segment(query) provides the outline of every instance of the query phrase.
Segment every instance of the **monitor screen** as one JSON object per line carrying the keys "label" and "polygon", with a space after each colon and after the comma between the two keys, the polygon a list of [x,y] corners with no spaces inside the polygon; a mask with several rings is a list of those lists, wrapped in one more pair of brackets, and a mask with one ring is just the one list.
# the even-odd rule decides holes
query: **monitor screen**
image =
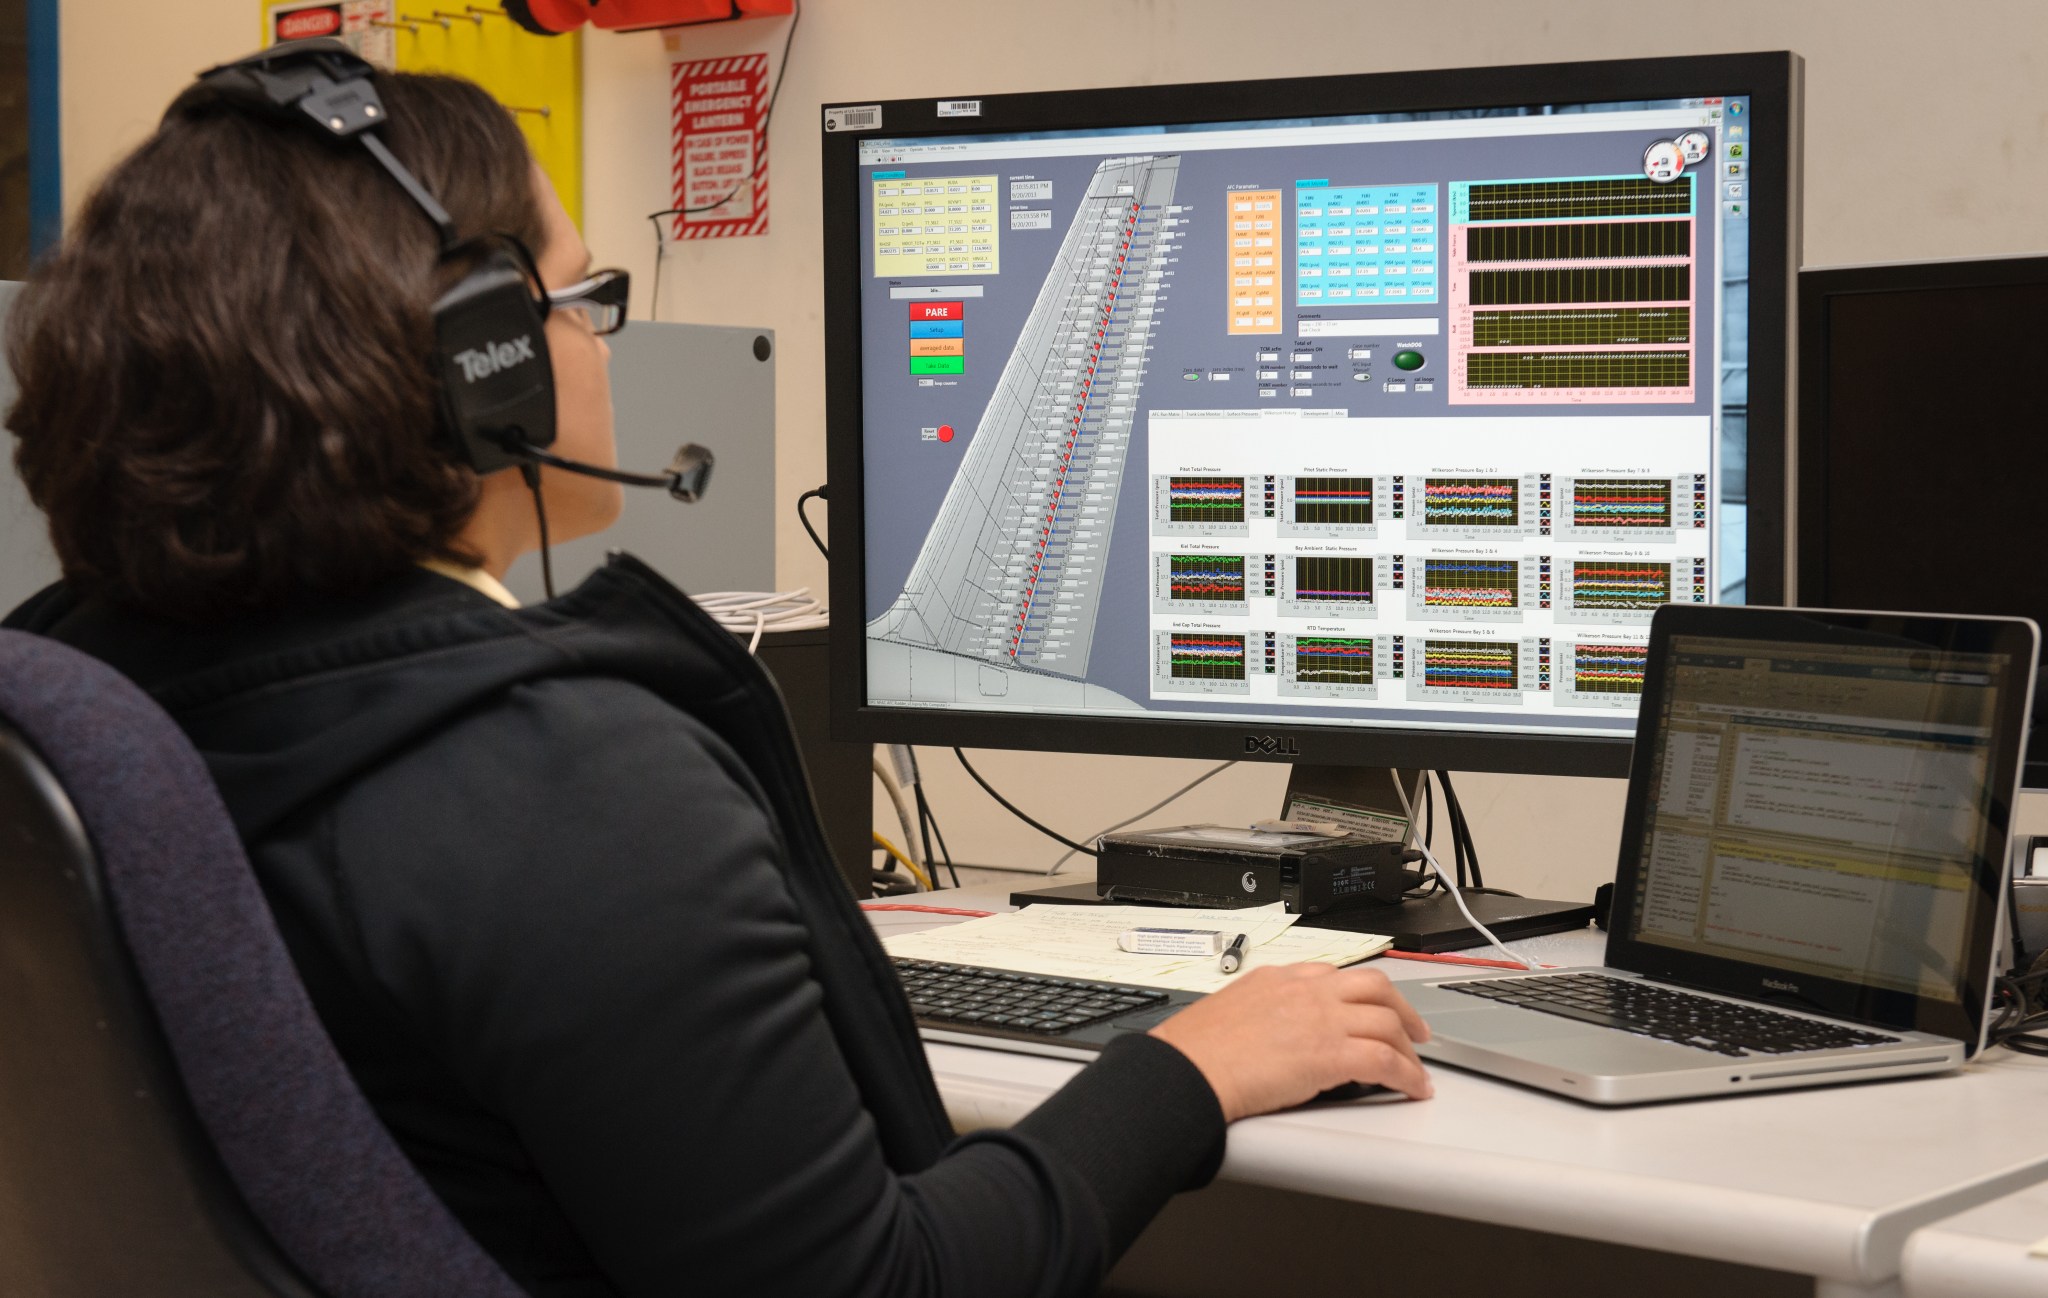
{"label": "monitor screen", "polygon": [[1383,759],[1500,769],[1623,769],[1641,693],[1650,614],[1658,605],[1779,598],[1785,263],[1796,202],[1794,59],[1758,57],[1383,76],[827,109],[828,349],[835,522],[859,519],[833,598],[843,686],[868,735],[958,742]]}
{"label": "monitor screen", "polygon": [[[1801,274],[1802,346],[1798,598],[1807,606],[2029,617],[2048,626],[2048,577],[2028,544],[2037,486],[2048,477],[2048,420],[2034,376],[2048,372],[2048,256],[1816,270]],[[2024,772],[2028,787],[2048,787],[2048,705],[2038,693]],[[1947,372],[1902,368],[1902,357],[1954,358]]]}
{"label": "monitor screen", "polygon": [[1630,917],[1630,939],[1690,953],[1921,996],[1957,1001],[1968,972],[1963,963],[1982,899],[1977,867],[1994,835],[1990,808],[2005,795],[1996,788],[1994,733],[2002,693],[2026,689],[2012,662],[1995,653],[1944,651],[1920,645],[1818,645],[1685,635],[1672,637],[1656,753]]}

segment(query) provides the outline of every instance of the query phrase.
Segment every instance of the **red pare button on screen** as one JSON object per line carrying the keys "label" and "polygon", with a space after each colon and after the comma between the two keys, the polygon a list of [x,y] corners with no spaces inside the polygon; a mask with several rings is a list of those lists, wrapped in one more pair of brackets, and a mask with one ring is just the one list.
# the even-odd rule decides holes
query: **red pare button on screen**
{"label": "red pare button on screen", "polygon": [[964,316],[964,304],[958,300],[945,302],[915,302],[910,305],[910,319],[915,320],[962,320]]}

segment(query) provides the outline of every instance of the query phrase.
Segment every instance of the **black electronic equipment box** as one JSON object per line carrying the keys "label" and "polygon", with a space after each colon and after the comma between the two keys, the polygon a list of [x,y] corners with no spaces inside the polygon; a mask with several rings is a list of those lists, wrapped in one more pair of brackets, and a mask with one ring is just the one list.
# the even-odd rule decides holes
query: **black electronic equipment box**
{"label": "black electronic equipment box", "polygon": [[1099,841],[1096,893],[1104,901],[1143,901],[1215,908],[1239,908],[1285,902],[1289,913],[1313,915],[1354,906],[1397,903],[1410,882],[1402,867],[1420,854],[1400,844],[1353,832],[1211,825],[1198,825],[1158,831],[1104,835]]}

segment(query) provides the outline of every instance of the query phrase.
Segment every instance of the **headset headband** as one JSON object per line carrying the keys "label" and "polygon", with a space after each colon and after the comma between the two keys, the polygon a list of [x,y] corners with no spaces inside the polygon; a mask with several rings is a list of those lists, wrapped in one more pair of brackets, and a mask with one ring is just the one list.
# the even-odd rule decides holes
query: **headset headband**
{"label": "headset headband", "polygon": [[327,37],[294,41],[206,70],[198,82],[226,96],[259,104],[278,116],[300,112],[337,139],[356,138],[407,193],[436,229],[444,254],[457,246],[458,238],[451,216],[373,132],[388,120],[372,78],[373,66],[341,42]]}

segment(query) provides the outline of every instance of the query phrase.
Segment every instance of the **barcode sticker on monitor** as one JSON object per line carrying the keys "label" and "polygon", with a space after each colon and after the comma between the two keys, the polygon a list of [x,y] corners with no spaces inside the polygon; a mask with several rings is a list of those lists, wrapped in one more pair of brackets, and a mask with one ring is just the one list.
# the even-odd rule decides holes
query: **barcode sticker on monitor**
{"label": "barcode sticker on monitor", "polygon": [[828,108],[825,112],[824,129],[829,132],[867,130],[878,129],[881,124],[881,107],[877,105],[852,107]]}

